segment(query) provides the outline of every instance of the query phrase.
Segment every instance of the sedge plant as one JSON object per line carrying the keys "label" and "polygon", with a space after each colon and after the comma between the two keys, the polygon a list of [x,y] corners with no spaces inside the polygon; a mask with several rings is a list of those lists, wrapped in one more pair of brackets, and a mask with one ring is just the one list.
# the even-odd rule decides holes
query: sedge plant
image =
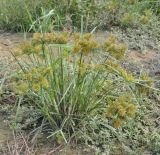
{"label": "sedge plant", "polygon": [[[16,90],[20,97],[25,96],[29,96],[31,104],[41,111],[41,114],[48,122],[53,131],[51,135],[67,143],[72,139],[77,137],[79,131],[84,122],[98,115],[107,118],[115,128],[119,128],[129,117],[133,117],[135,116],[138,104],[138,99],[143,89],[143,94],[147,93],[143,87],[151,88],[151,83],[146,74],[144,79],[138,79],[132,74],[125,70],[118,62],[119,60],[124,58],[124,55],[127,48],[124,44],[119,43],[115,36],[111,35],[103,44],[98,44],[93,34],[89,33],[84,34],[76,33],[71,34],[67,32],[53,32],[51,33],[34,33],[32,39],[22,44],[12,53],[20,68],[17,74],[17,85]],[[97,57],[103,53],[103,57],[100,61]]]}

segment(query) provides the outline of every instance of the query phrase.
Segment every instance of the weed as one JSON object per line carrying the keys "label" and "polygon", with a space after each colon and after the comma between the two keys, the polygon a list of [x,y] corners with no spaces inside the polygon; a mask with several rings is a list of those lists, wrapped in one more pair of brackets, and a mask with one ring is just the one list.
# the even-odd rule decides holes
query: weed
{"label": "weed", "polygon": [[[71,34],[64,32],[55,32],[53,33],[35,33],[31,41],[23,44],[20,46],[21,54],[17,57],[12,53],[21,68],[21,69],[17,75],[17,92],[20,96],[27,95],[31,100],[36,108],[38,108],[43,116],[49,123],[53,130],[52,136],[59,137],[67,143],[76,137],[76,135],[84,121],[90,119],[90,118],[100,114],[105,117],[106,109],[109,120],[113,120],[114,127],[120,127],[123,121],[126,121],[128,117],[133,117],[136,111],[136,104],[135,99],[137,102],[136,96],[140,94],[136,91],[135,87],[138,83],[141,87],[146,87],[150,88],[152,86],[147,84],[143,86],[139,81],[146,81],[143,78],[137,79],[130,73],[129,73],[117,63],[116,58],[122,58],[127,48],[123,45],[119,44],[115,47],[118,41],[111,35],[109,39],[103,45],[99,45],[96,41],[93,34]],[[94,58],[94,54],[99,55],[98,51],[104,52],[105,57],[101,63],[95,63]],[[28,62],[23,61],[22,56],[27,56]],[[112,84],[111,80],[116,81],[116,84]],[[129,95],[130,100],[127,100]],[[129,94],[124,93],[128,91]],[[111,55],[115,56],[114,59]],[[110,48],[112,46],[115,48]],[[122,50],[118,50],[122,48]]]}

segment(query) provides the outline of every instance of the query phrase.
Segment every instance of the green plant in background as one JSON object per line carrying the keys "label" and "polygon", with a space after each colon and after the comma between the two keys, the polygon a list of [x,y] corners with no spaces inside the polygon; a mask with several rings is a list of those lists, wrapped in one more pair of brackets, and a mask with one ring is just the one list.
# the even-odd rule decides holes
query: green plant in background
{"label": "green plant in background", "polygon": [[[104,29],[109,28],[113,26],[126,27],[138,27],[140,24],[145,25],[149,24],[150,19],[157,17],[158,21],[159,11],[160,5],[158,0],[143,0],[145,1],[137,0],[126,0],[122,1],[110,0],[102,0],[98,1],[94,0],[86,0],[82,1],[76,0],[69,0],[71,1],[66,0],[62,1],[52,0],[37,0],[33,1],[21,0],[1,0],[0,13],[0,27],[3,28],[16,31],[28,31],[33,23],[33,21],[40,21],[41,17],[46,13],[50,12],[50,10],[54,10],[54,14],[52,14],[51,22],[55,29],[61,29],[65,28],[74,30],[75,29],[80,29],[81,21],[81,16],[85,17],[84,18],[84,30],[86,31],[91,30],[95,28]],[[144,12],[144,10],[150,10],[152,14]],[[32,30],[35,31],[34,26]]]}
{"label": "green plant in background", "polygon": [[[4,25],[4,28],[11,30],[19,31],[28,29],[31,23],[31,22],[28,15],[27,14],[26,8],[25,7],[25,3],[28,1],[15,0],[11,1],[13,0],[6,1],[2,0],[1,2],[0,9],[0,26],[2,29]],[[32,16],[33,16],[35,9],[35,5],[32,5],[32,2],[30,2],[27,7],[29,7],[31,12],[32,12]]]}

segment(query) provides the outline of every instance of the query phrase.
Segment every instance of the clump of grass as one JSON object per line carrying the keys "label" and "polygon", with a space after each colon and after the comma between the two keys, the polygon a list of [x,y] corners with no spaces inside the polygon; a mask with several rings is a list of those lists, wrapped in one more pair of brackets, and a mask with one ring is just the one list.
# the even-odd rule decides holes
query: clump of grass
{"label": "clump of grass", "polygon": [[[17,92],[21,99],[25,96],[29,97],[35,107],[40,110],[42,115],[48,122],[53,131],[51,135],[55,137],[58,142],[62,142],[63,141],[67,143],[79,137],[78,135],[84,121],[90,120],[92,117],[99,116],[106,118],[115,128],[119,128],[127,119],[134,116],[136,112],[136,108],[140,99],[141,90],[136,88],[136,86],[151,88],[151,87],[146,76],[145,80],[141,79],[137,79],[118,64],[118,60],[123,58],[126,48],[123,44],[118,44],[116,38],[111,35],[109,39],[103,44],[98,44],[95,39],[93,34],[70,34],[66,32],[55,32],[51,33],[35,33],[31,41],[22,44],[18,50],[18,54],[12,54],[21,68],[17,75]],[[104,55],[103,61],[97,61],[97,57],[100,53]]]}

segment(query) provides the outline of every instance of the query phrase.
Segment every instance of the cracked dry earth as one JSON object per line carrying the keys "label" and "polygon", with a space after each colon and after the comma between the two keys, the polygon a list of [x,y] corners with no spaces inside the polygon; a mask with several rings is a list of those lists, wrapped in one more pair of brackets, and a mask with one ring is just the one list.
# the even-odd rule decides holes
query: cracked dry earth
{"label": "cracked dry earth", "polygon": [[[134,51],[132,50],[126,54],[126,59],[127,61],[123,64],[128,70],[133,71],[131,70],[135,71],[140,72],[142,69],[147,71],[153,77],[157,76],[159,80],[160,78],[160,51],[151,50],[146,53],[145,55],[137,51]],[[0,32],[0,76],[4,75],[7,72],[14,66],[13,59],[10,52],[11,50],[24,40],[24,36],[23,34],[13,33],[8,33],[1,31]],[[12,134],[11,130],[9,130],[9,128],[4,121],[3,113],[2,113],[0,109],[0,146],[9,139],[11,138]],[[105,33],[96,34],[98,40],[105,40],[103,39],[107,36],[106,35]]]}

